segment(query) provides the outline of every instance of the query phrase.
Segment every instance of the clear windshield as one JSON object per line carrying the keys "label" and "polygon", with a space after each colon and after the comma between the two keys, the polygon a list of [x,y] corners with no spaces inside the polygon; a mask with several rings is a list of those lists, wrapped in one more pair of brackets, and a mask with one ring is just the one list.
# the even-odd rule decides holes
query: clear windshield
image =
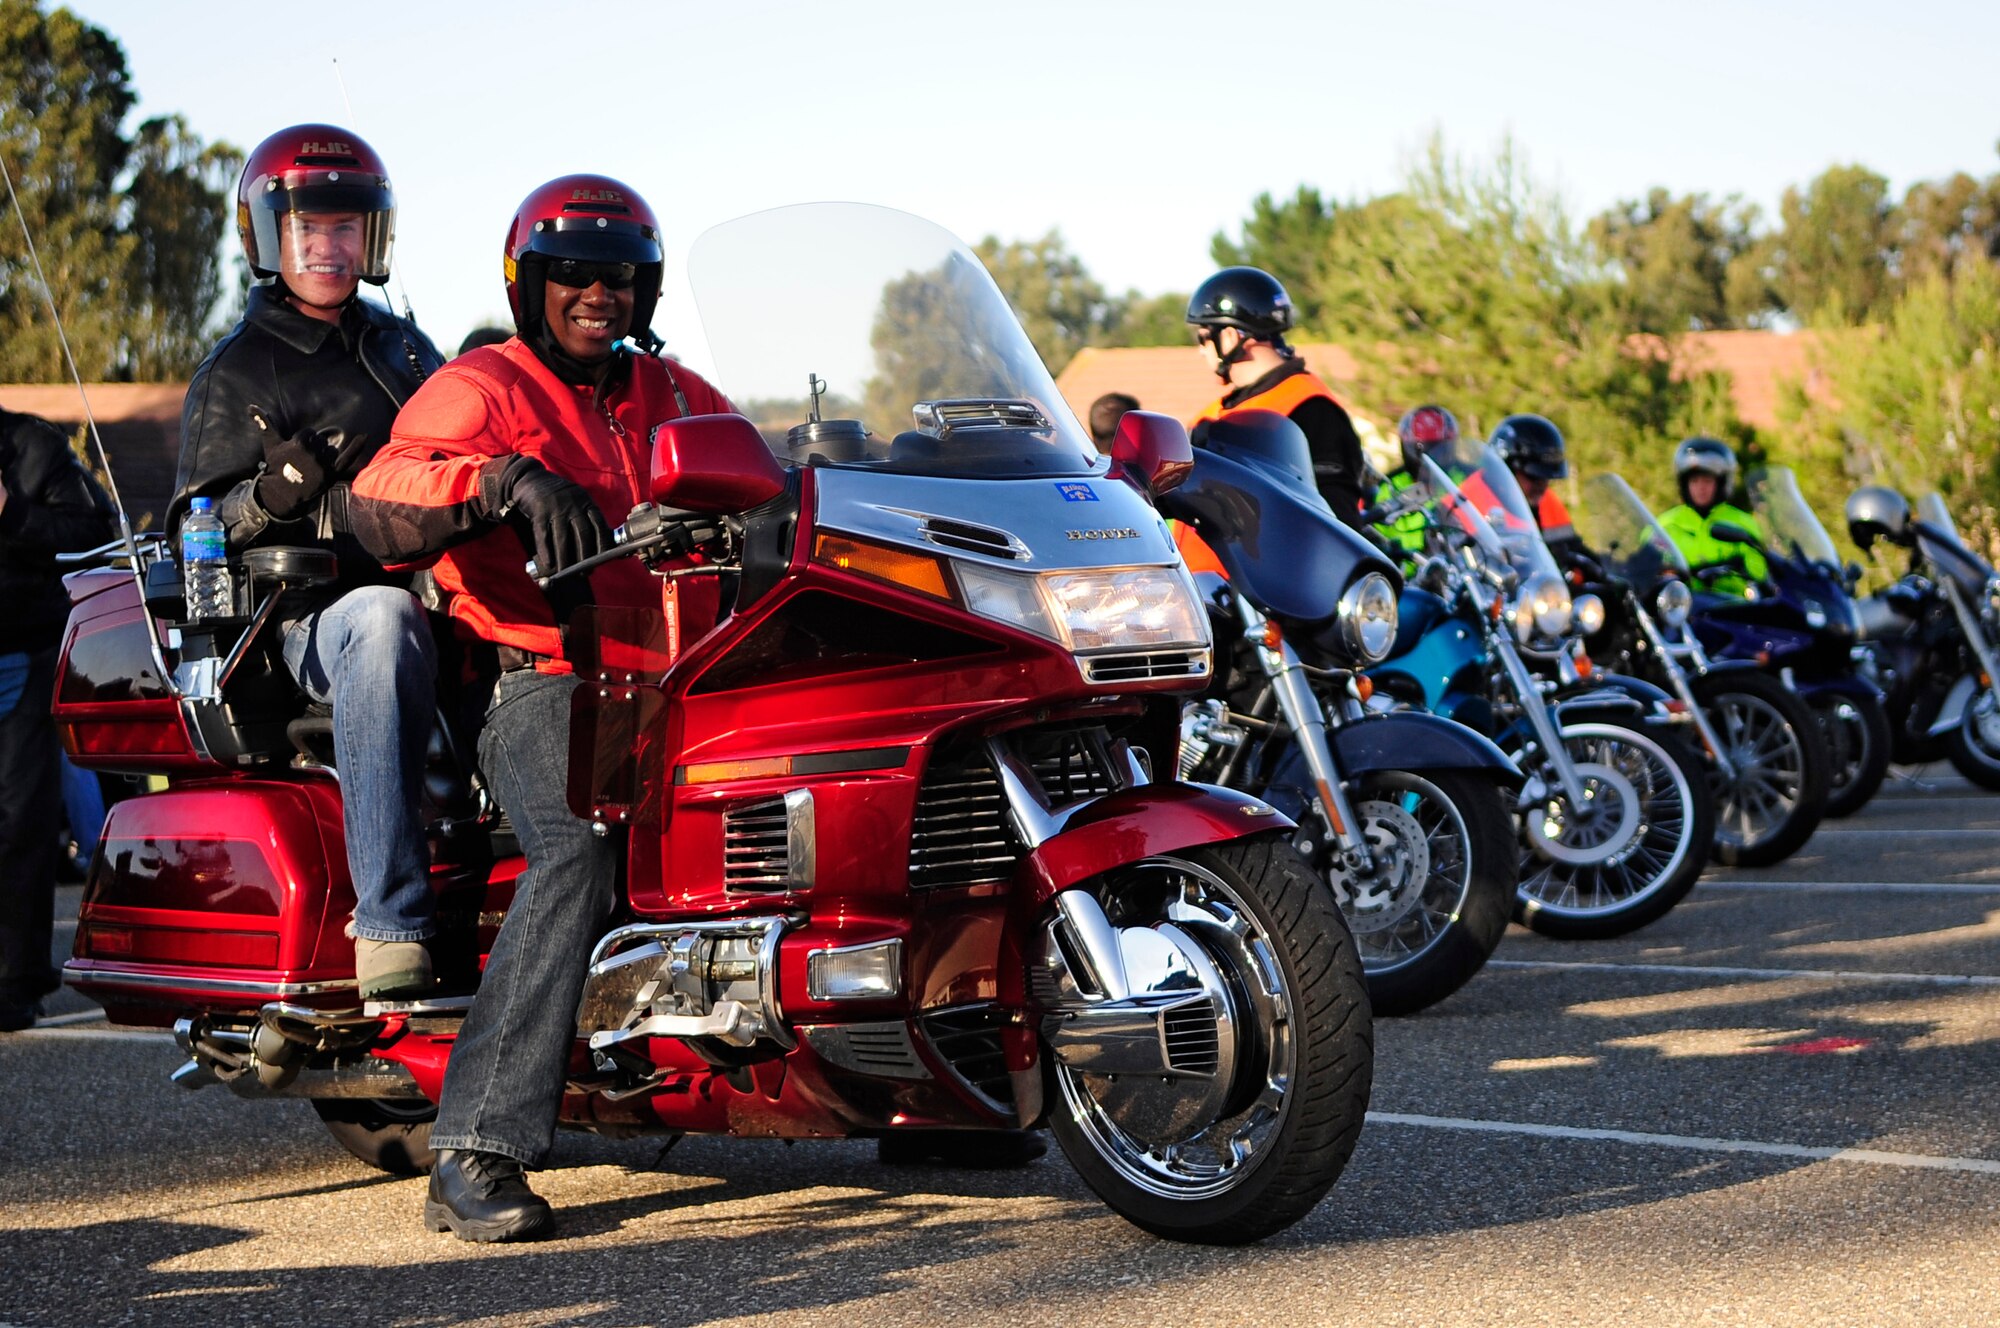
{"label": "clear windshield", "polygon": [[1958,537],[1960,537],[1949,509],[1940,493],[1933,491],[1921,496],[1916,507],[1917,519]]}
{"label": "clear windshield", "polygon": [[1690,570],[1684,555],[1637,494],[1617,474],[1600,474],[1583,481],[1583,504],[1574,514],[1578,534],[1615,577],[1644,588],[1664,575],[1675,574],[1689,580]]}
{"label": "clear windshield", "polygon": [[1780,552],[1837,570],[1841,567],[1841,558],[1831,538],[1801,494],[1794,472],[1785,467],[1771,467],[1752,474],[1747,481],[1749,497],[1771,546]]}
{"label": "clear windshield", "polygon": [[1511,567],[1525,579],[1538,571],[1560,578],[1555,562],[1531,517],[1523,528],[1519,512],[1526,509],[1525,499],[1504,464],[1498,465],[1506,486],[1511,486],[1518,510],[1511,510],[1508,501],[1493,489],[1495,480],[1482,480],[1483,467],[1469,475],[1464,486],[1458,484],[1429,455],[1422,458],[1422,478],[1442,517],[1469,533],[1484,556],[1497,566]]}
{"label": "clear windshield", "polygon": [[1019,322],[977,256],[948,231],[907,213],[866,205],[827,202],[755,213],[709,229],[692,245],[688,271],[721,388],[758,424],[779,454],[799,464],[863,466],[909,473],[1017,478],[1091,473],[1099,456],[1059,393]]}
{"label": "clear windshield", "polygon": [[1959,532],[1941,495],[1934,491],[1920,498],[1915,511],[1917,520],[1940,531],[1950,539],[1947,544],[1919,535],[1919,546],[1938,569],[1950,574],[1967,594],[1976,598],[1984,595],[1987,581],[1995,572],[1986,560],[1970,549]]}

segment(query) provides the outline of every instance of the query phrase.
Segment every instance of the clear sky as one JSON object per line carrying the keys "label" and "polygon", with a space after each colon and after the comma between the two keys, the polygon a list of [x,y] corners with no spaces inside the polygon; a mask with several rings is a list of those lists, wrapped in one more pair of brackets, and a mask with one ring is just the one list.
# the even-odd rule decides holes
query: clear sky
{"label": "clear sky", "polygon": [[[356,129],[385,155],[400,199],[398,264],[418,318],[447,351],[476,322],[505,320],[498,248],[516,202],[539,181],[571,170],[602,170],[641,190],[662,216],[671,252],[660,332],[697,366],[707,360],[678,273],[687,246],[704,227],[748,211],[804,200],[855,199],[916,211],[966,237],[1030,238],[1057,226],[1093,273],[1111,289],[1186,290],[1207,273],[1209,236],[1237,225],[1255,194],[1311,184],[1341,200],[1387,190],[1435,128],[1453,150],[1484,156],[1511,132],[1535,172],[1585,215],[1652,186],[1740,194],[1772,211],[1782,190],[1837,162],[1863,162],[1895,187],[1960,169],[1991,174],[2000,133],[2000,3],[1632,3],[1196,2],[713,0],[702,3],[276,3],[68,0],[124,44],[145,114],[182,112],[198,133],[247,147],[285,124],[324,119]],[[354,106],[349,117],[333,69],[337,58]]]}

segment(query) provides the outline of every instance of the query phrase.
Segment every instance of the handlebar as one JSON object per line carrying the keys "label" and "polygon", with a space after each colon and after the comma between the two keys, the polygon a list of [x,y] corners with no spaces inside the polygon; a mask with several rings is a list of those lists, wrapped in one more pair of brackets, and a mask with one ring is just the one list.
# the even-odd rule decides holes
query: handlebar
{"label": "handlebar", "polygon": [[731,530],[725,517],[642,503],[631,510],[625,522],[614,531],[614,546],[545,575],[532,558],[523,566],[526,573],[542,590],[561,580],[585,573],[627,556],[646,556],[657,550],[683,552],[727,538]]}

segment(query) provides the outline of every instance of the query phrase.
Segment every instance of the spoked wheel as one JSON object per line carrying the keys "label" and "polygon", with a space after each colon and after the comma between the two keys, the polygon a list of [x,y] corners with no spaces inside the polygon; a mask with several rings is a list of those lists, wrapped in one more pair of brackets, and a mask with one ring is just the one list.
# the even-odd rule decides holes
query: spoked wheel
{"label": "spoked wheel", "polygon": [[1887,773],[1890,757],[1891,735],[1888,719],[1880,702],[1871,697],[1821,693],[1808,698],[1828,751],[1829,790],[1825,815],[1830,818],[1847,817],[1865,805],[1878,791]]}
{"label": "spoked wheel", "polygon": [[1457,772],[1381,772],[1368,775],[1354,788],[1353,808],[1373,857],[1366,873],[1350,868],[1327,837],[1303,830],[1299,846],[1326,875],[1359,951],[1376,1015],[1407,1014],[1441,1001],[1480,970],[1503,936],[1513,897],[1518,863],[1506,799],[1496,784]]}
{"label": "spoked wheel", "polygon": [[1805,843],[1826,812],[1829,758],[1817,722],[1807,704],[1775,679],[1762,674],[1733,671],[1695,680],[1696,695],[1734,769],[1728,777],[1713,767],[1708,781],[1716,802],[1715,860],[1729,865],[1766,866],[1785,859]]}
{"label": "spoked wheel", "polygon": [[2000,709],[1996,709],[1991,690],[1982,687],[1966,705],[1957,728],[1946,734],[1946,751],[1951,764],[1968,780],[1987,790],[2000,791]]}
{"label": "spoked wheel", "polygon": [[[1106,990],[1064,914],[1049,926],[1036,970],[1056,1093],[1049,1124],[1067,1158],[1096,1193],[1131,1222],[1161,1237],[1233,1245],[1258,1240],[1290,1225],[1311,1210],[1342,1173],[1363,1123],[1372,1079],[1372,1025],[1362,968],[1333,901],[1296,850],[1277,838],[1266,837],[1148,859],[1103,877],[1070,905],[1105,922],[1098,948],[1115,945],[1118,995]],[[1109,1033],[1114,1026],[1136,1033],[1121,1039]]]}
{"label": "spoked wheel", "polygon": [[1547,762],[1535,762],[1521,802],[1522,851],[1515,917],[1539,933],[1567,939],[1607,938],[1629,932],[1660,918],[1685,896],[1702,870],[1714,833],[1714,810],[1703,784],[1699,758],[1681,742],[1636,725],[1607,720],[1564,724],[1561,736],[1583,783],[1585,806],[1574,807]]}
{"label": "spoked wheel", "polygon": [[427,1174],[435,1160],[429,1141],[438,1108],[427,1100],[337,1098],[313,1100],[312,1105],[336,1141],[362,1162],[395,1175]]}

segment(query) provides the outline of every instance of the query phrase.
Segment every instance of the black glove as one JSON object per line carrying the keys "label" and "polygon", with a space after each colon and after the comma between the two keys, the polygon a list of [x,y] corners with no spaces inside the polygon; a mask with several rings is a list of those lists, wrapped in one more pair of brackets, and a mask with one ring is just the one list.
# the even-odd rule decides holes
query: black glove
{"label": "black glove", "polygon": [[266,434],[264,467],[254,487],[258,504],[276,521],[292,521],[305,512],[331,486],[333,462],[346,438],[340,429],[304,430],[289,439],[278,440],[262,412],[253,405],[249,410],[254,425]]}
{"label": "black glove", "polygon": [[611,529],[585,488],[552,472],[533,459],[516,455],[488,464],[480,487],[491,511],[525,526],[539,575],[546,577],[614,546]]}

